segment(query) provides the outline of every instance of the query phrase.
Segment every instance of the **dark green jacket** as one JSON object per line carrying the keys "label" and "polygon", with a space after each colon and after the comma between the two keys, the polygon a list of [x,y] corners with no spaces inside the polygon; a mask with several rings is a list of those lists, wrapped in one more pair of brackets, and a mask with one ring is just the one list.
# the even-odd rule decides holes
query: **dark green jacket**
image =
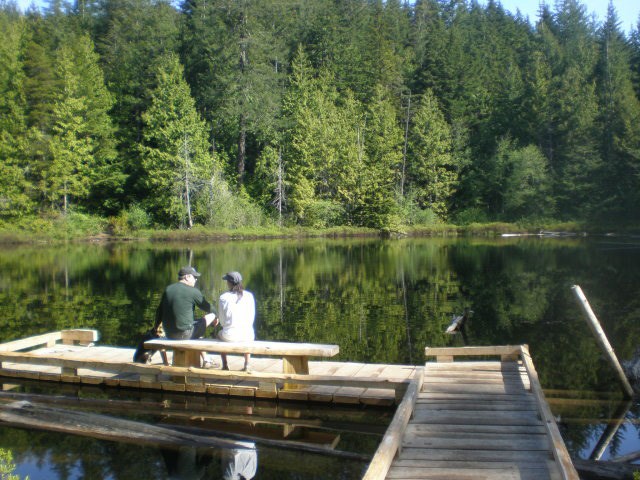
{"label": "dark green jacket", "polygon": [[195,306],[208,313],[212,311],[212,307],[197,288],[189,286],[181,282],[177,282],[166,287],[157,310],[155,323],[156,327],[162,322],[165,333],[169,335],[178,331],[184,331],[189,329],[193,326],[195,319]]}

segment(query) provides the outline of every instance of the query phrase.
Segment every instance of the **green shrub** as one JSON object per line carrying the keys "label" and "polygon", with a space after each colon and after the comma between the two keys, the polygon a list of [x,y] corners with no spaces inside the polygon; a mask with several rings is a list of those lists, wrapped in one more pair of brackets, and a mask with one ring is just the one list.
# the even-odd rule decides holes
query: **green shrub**
{"label": "green shrub", "polygon": [[76,212],[71,212],[66,215],[60,215],[54,223],[54,236],[77,237],[97,235],[105,232],[106,222],[104,218]]}
{"label": "green shrub", "polygon": [[151,218],[144,208],[138,205],[133,205],[122,211],[115,217],[111,217],[109,220],[109,224],[111,232],[116,235],[125,235],[137,231],[149,228],[151,225]]}
{"label": "green shrub", "polygon": [[309,204],[305,210],[303,225],[315,228],[323,228],[335,226],[339,226],[344,215],[344,209],[342,205],[336,202],[329,200],[315,200]]}

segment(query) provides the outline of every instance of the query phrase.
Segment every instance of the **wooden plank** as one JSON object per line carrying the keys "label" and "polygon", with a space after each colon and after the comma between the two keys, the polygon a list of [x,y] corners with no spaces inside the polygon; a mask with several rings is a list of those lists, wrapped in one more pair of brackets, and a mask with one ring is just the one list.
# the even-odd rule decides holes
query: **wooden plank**
{"label": "wooden plank", "polygon": [[231,353],[242,354],[247,353],[259,355],[300,356],[329,357],[336,356],[339,352],[339,345],[301,343],[259,341],[243,342],[226,342],[215,340],[196,339],[194,340],[177,340],[155,339],[144,343],[146,349],[169,349],[173,350],[177,349],[224,353]]}
{"label": "wooden plank", "polygon": [[[397,389],[393,392],[387,389],[373,388],[367,388],[360,396],[360,401],[362,404],[369,405],[388,406],[394,404],[399,394],[404,395],[404,390],[401,394]],[[398,378],[405,375],[406,371],[402,369],[395,368],[395,366],[380,364],[373,375],[379,378],[391,377],[392,378]]]}
{"label": "wooden plank", "polygon": [[434,356],[507,356],[517,357],[520,353],[520,345],[510,346],[482,346],[460,347],[425,347],[425,356],[429,357]]}
{"label": "wooden plank", "polygon": [[467,469],[453,468],[431,469],[420,469],[392,468],[389,472],[386,478],[395,480],[406,479],[445,480],[546,480],[550,479],[548,471],[543,469],[522,471],[515,467],[500,469],[491,468],[483,469]]}
{"label": "wooden plank", "polygon": [[[333,401],[333,394],[338,390],[339,386],[312,386],[309,390],[308,399],[311,401]],[[344,376],[353,378],[354,374],[362,368],[363,364],[354,362],[346,362],[337,364],[336,368],[329,370],[333,370],[333,375],[340,376]]]}
{"label": "wooden plank", "polygon": [[[361,387],[342,387],[334,392],[333,399],[335,403],[350,404],[359,404],[361,398],[367,390],[367,388]],[[363,364],[362,368],[357,371],[354,375],[354,377],[364,376],[371,378],[378,378],[381,372],[385,369],[386,365],[374,364]],[[385,393],[389,394],[390,393],[387,389]]]}
{"label": "wooden plank", "polygon": [[429,469],[442,468],[471,469],[501,469],[514,467],[520,470],[544,470],[542,465],[547,464],[547,469],[549,464],[553,465],[552,461],[545,462],[540,460],[506,461],[501,460],[491,461],[471,461],[460,459],[458,460],[434,461],[416,460],[396,460],[393,467],[416,468],[431,468]]}
{"label": "wooden plank", "polygon": [[445,436],[433,435],[416,435],[406,431],[403,442],[403,446],[415,448],[473,450],[478,449],[504,451],[510,450],[523,451],[549,451],[550,444],[545,434],[521,436],[523,435],[511,435],[508,439],[501,435],[493,434],[460,435],[456,433],[452,438],[449,433]]}
{"label": "wooden plank", "polygon": [[432,381],[438,381],[438,379],[472,380],[485,380],[489,381],[496,380],[517,380],[521,381],[523,380],[520,372],[516,371],[509,372],[497,371],[465,371],[459,370],[453,371],[437,370],[428,371],[428,378]]}
{"label": "wooden plank", "polygon": [[87,345],[92,343],[98,341],[99,337],[98,331],[93,329],[73,329],[69,330],[61,330],[61,339],[63,344],[78,344]]}
{"label": "wooden plank", "polygon": [[457,433],[466,435],[469,434],[495,433],[503,435],[522,434],[545,434],[546,430],[544,426],[540,425],[485,425],[435,424],[426,424],[410,423],[406,428],[407,433],[414,433],[420,435],[435,435],[443,433]]}
{"label": "wooden plank", "polygon": [[493,371],[519,371],[520,367],[519,363],[511,362],[505,364],[495,360],[485,361],[474,360],[474,361],[440,363],[432,362],[426,362],[425,367],[425,374],[429,374],[432,370],[439,371],[465,371],[469,370],[481,372],[484,371],[488,372]]}
{"label": "wooden plank", "polygon": [[435,400],[457,402],[468,402],[499,401],[506,402],[513,401],[519,401],[530,398],[532,394],[528,392],[524,393],[502,394],[484,394],[461,392],[448,392],[422,392],[417,402]]}
{"label": "wooden plank", "polygon": [[401,460],[453,461],[463,459],[467,461],[485,462],[508,461],[530,461],[543,463],[554,459],[550,451],[523,451],[509,450],[501,452],[494,450],[484,449],[468,450],[450,449],[446,450],[442,449],[434,449],[412,448],[408,447],[403,449],[398,458]]}
{"label": "wooden plank", "polygon": [[536,413],[518,412],[480,412],[468,411],[464,412],[453,410],[443,410],[435,412],[424,410],[416,410],[414,413],[414,421],[427,423],[456,424],[493,425],[540,425],[540,419]]}
{"label": "wooden plank", "polygon": [[422,400],[418,402],[430,410],[434,411],[445,410],[456,410],[467,411],[472,410],[476,412],[485,411],[516,411],[537,412],[537,406],[534,400],[526,401],[496,401],[468,402],[436,401],[435,400],[427,401]]}
{"label": "wooden plank", "polygon": [[480,384],[487,385],[494,384],[503,385],[521,390],[524,390],[524,384],[520,377],[515,377],[509,378],[501,376],[496,376],[480,378],[471,376],[459,377],[433,376],[429,376],[425,383],[427,385],[442,383],[447,384],[458,384],[462,385],[467,384]]}
{"label": "wooden plank", "polygon": [[511,394],[521,392],[523,389],[513,385],[507,385],[461,384],[425,384],[423,387],[423,392],[435,392],[461,393],[484,394]]}
{"label": "wooden plank", "polygon": [[8,342],[0,344],[0,352],[16,351],[28,348],[31,348],[43,345],[52,346],[58,341],[62,339],[62,332],[52,332],[44,334]]}

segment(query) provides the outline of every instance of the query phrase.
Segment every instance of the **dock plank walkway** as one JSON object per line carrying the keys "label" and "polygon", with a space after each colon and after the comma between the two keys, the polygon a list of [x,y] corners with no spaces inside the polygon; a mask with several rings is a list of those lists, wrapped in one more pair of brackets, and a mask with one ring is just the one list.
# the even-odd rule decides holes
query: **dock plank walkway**
{"label": "dock plank walkway", "polygon": [[[578,480],[578,476],[572,464],[544,398],[526,346],[511,347],[488,347],[475,350],[460,348],[427,349],[426,354],[439,357],[437,362],[427,362],[419,379],[415,379],[414,393],[412,399],[406,396],[398,410],[405,407],[404,418],[395,417],[396,432],[387,432],[388,438],[384,439],[364,478],[368,480],[388,479],[393,480],[483,480]],[[490,361],[466,358],[474,355],[499,355],[502,359]],[[457,355],[465,359],[454,361]]]}
{"label": "dock plank walkway", "polygon": [[515,362],[451,362],[425,365],[424,382],[416,402],[413,417],[407,426],[402,442],[401,453],[393,463],[387,475],[387,479],[512,479],[553,480],[562,478],[553,460],[550,443],[539,415],[533,394],[527,387],[529,382],[526,371]]}

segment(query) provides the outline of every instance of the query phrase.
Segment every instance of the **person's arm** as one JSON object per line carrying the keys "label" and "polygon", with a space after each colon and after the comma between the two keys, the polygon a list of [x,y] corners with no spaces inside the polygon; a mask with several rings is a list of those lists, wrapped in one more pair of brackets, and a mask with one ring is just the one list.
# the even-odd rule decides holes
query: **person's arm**
{"label": "person's arm", "polygon": [[162,322],[162,317],[163,305],[165,300],[165,296],[163,292],[161,299],[161,300],[156,310],[154,326],[153,327],[154,332],[157,332],[159,327]]}
{"label": "person's arm", "polygon": [[254,322],[255,318],[255,298],[252,293],[249,299],[249,304],[247,310],[247,319],[249,326],[253,327]]}
{"label": "person's arm", "polygon": [[212,307],[210,303],[206,300],[204,296],[200,291],[196,289],[197,291],[196,295],[195,296],[195,305],[203,311],[207,313],[214,313],[215,315],[215,311]]}

